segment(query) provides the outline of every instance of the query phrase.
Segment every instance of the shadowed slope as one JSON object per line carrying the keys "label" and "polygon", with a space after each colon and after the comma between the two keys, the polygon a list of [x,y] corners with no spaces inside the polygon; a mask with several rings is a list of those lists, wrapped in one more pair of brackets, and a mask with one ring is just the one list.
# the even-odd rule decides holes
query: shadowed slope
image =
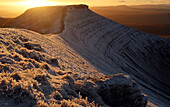
{"label": "shadowed slope", "polygon": [[131,75],[133,79],[139,83],[146,94],[149,95],[151,101],[155,104],[166,105],[170,104],[169,100],[170,96],[169,89],[170,84],[169,75],[170,65],[169,48],[169,44],[170,40],[167,38],[163,38],[153,35],[141,32],[120,24],[108,19],[101,16],[95,13],[88,9],[72,9],[72,11],[67,11],[65,18],[65,29],[61,35],[76,51],[102,72],[106,74],[111,74],[119,72]]}

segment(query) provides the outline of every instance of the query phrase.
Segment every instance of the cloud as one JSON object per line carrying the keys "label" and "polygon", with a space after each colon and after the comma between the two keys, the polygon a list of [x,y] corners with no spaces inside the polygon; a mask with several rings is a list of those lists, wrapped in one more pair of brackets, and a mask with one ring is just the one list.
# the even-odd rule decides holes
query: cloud
{"label": "cloud", "polygon": [[17,2],[24,1],[26,0],[0,0],[0,2]]}
{"label": "cloud", "polygon": [[127,2],[123,0],[119,1],[117,2]]}

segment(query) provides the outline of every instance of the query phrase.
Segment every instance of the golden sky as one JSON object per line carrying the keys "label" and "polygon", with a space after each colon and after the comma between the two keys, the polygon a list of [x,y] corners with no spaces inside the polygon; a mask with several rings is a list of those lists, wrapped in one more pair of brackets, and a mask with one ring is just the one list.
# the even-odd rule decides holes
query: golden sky
{"label": "golden sky", "polygon": [[[140,4],[151,4],[155,3],[164,4],[170,3],[170,0],[0,0],[0,5],[24,5],[22,4],[29,6],[27,5],[31,5],[28,3],[46,3],[48,5],[52,5],[52,4],[56,5],[71,4],[81,3],[85,3],[89,5],[95,6],[98,5],[96,6],[111,5],[120,5],[125,4],[129,5]],[[26,4],[27,3],[29,4]]]}
{"label": "golden sky", "polygon": [[[170,4],[170,0],[0,0],[0,16],[11,17],[13,17],[20,14],[26,10],[26,9],[34,7],[42,6],[61,5],[78,4],[86,4],[90,6],[105,6],[122,5],[132,5],[149,4]],[[9,14],[6,13],[8,12]],[[10,12],[12,13],[9,13]]]}

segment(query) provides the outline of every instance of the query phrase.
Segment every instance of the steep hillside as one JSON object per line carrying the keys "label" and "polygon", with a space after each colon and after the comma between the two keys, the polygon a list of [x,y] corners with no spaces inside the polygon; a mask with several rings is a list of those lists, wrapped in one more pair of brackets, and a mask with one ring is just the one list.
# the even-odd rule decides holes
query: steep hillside
{"label": "steep hillside", "polygon": [[106,74],[123,73],[131,75],[134,80],[138,82],[145,93],[149,96],[150,100],[156,104],[161,105],[166,105],[166,106],[170,104],[169,100],[170,98],[169,88],[170,84],[170,66],[169,45],[170,39],[164,38],[149,34],[138,31],[126,26],[120,24],[101,16],[95,13],[88,9],[74,9],[74,7],[71,11],[67,10],[65,18],[65,29],[61,35],[72,47],[74,49],[82,56],[86,59],[98,69],[102,72]]}

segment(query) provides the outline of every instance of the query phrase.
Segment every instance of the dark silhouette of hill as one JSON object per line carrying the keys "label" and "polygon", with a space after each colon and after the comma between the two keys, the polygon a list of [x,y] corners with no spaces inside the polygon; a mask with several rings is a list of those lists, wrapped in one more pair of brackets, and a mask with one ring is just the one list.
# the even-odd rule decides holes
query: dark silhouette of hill
{"label": "dark silhouette of hill", "polygon": [[170,24],[126,24],[126,25],[136,29],[139,30],[150,33],[165,37],[170,37],[169,34],[170,36]]}
{"label": "dark silhouette of hill", "polygon": [[157,4],[153,5],[132,5],[131,7],[135,8],[139,8],[152,9],[170,9],[170,4]]}
{"label": "dark silhouette of hill", "polygon": [[150,5],[142,5],[140,6],[117,6],[95,7],[91,7],[91,9],[97,13],[106,17],[119,23],[129,26],[138,30],[144,31],[145,32],[154,34],[159,35],[170,35],[170,31],[169,27],[170,25],[170,6],[168,5],[156,5],[158,6]]}
{"label": "dark silhouette of hill", "polygon": [[4,25],[12,20],[12,18],[6,18],[0,17],[0,27],[3,27]]}

